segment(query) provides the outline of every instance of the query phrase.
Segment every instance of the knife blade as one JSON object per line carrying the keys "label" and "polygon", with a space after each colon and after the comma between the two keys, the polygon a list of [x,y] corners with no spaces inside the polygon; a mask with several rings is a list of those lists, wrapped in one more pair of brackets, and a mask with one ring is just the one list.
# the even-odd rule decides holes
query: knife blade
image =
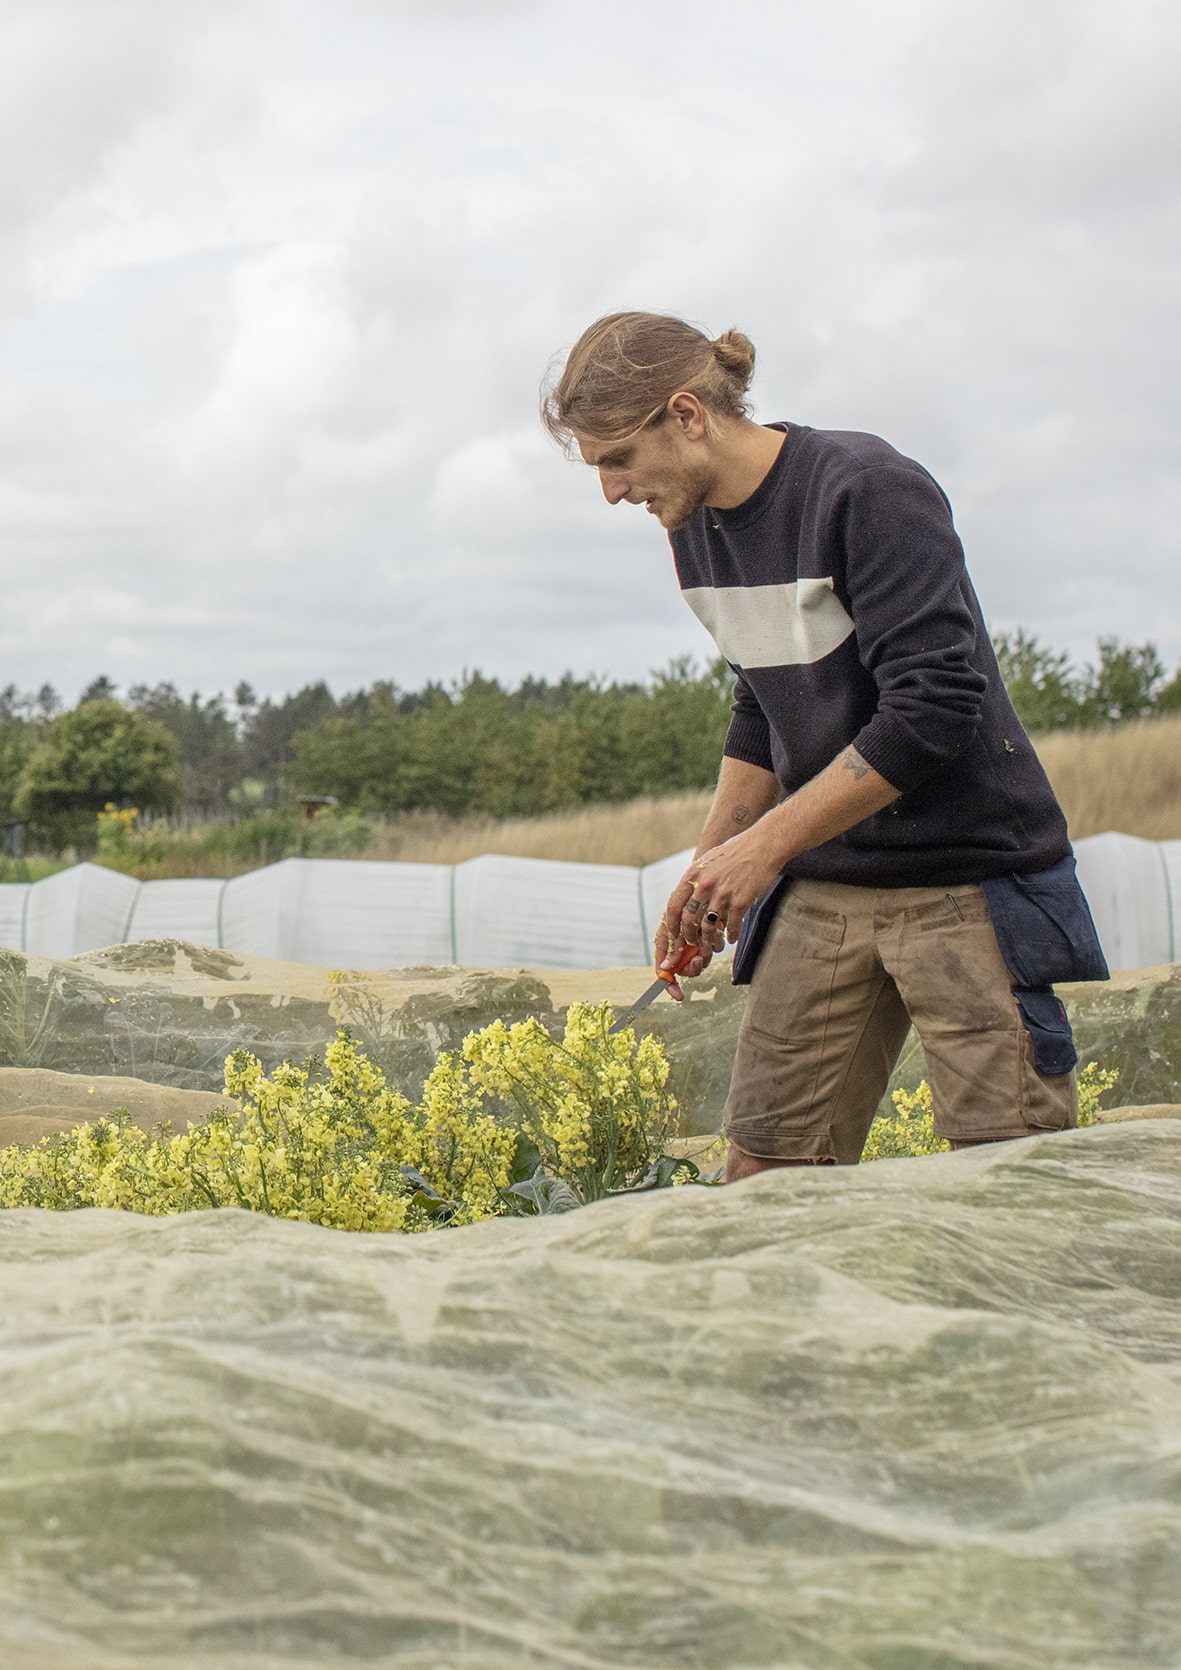
{"label": "knife blade", "polygon": [[641,995],[615,1022],[608,1030],[608,1035],[612,1035],[631,1025],[637,1016],[668,988],[671,983],[702,949],[699,945],[687,944],[672,969],[657,969],[657,977]]}

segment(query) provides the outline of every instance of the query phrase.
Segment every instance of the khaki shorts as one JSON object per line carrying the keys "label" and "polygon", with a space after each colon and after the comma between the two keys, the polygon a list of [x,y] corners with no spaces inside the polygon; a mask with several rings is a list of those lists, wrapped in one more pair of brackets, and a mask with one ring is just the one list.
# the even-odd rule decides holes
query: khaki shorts
{"label": "khaki shorts", "polygon": [[955,1144],[998,1141],[1077,1124],[1076,1073],[1049,1076],[1038,1072],[980,887],[880,889],[804,880],[793,883],[782,903],[755,972],[735,1059],[723,1129],[734,1144],[754,1157],[856,1164],[912,1020],[925,1049],[937,1133]]}

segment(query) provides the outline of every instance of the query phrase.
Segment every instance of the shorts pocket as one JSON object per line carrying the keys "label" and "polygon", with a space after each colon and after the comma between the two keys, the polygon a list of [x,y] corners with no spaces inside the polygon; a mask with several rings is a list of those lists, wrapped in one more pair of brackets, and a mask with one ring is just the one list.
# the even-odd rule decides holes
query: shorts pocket
{"label": "shorts pocket", "polygon": [[843,914],[814,906],[797,897],[790,900],[785,906],[775,927],[775,932],[798,940],[803,944],[808,940],[820,941],[838,949],[843,944],[846,931],[846,919]]}
{"label": "shorts pocket", "polygon": [[745,1024],[755,1033],[781,1044],[793,1045],[800,1039],[823,1038],[846,925],[843,915],[811,907],[790,893],[781,907],[766,942],[758,978],[752,984]]}
{"label": "shorts pocket", "polygon": [[908,935],[940,932],[991,923],[988,907],[980,887],[975,885],[968,889],[952,889],[920,904],[906,907],[900,915]]}
{"label": "shorts pocket", "polygon": [[1031,1032],[1023,1041],[1021,1056],[1021,1084],[1020,1111],[1025,1126],[1030,1132],[1055,1131],[1072,1128],[1077,1124],[1077,1078],[1074,1070],[1053,1074],[1039,1070],[1036,1062],[1034,1037]]}
{"label": "shorts pocket", "polygon": [[739,1039],[732,1082],[723,1117],[723,1131],[742,1151],[757,1157],[836,1163],[829,1107],[816,1099],[816,1084],[821,1065],[819,1050],[763,1034],[748,1019]]}
{"label": "shorts pocket", "polygon": [[1037,1071],[1052,1076],[1068,1073],[1077,1065],[1077,1054],[1073,1041],[1071,1026],[1063,1003],[1051,989],[1037,990],[1016,989],[1014,993],[1022,1021],[1029,1035]]}

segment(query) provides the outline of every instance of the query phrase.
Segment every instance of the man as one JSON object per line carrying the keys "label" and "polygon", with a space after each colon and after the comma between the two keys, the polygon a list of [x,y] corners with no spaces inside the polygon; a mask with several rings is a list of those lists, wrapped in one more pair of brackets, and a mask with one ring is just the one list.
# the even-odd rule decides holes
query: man
{"label": "man", "polygon": [[716,794],[693,863],[669,900],[655,950],[667,969],[688,944],[699,948],[684,973],[697,975],[727,938],[738,941],[734,979],[752,983],[725,1114],[729,1181],[778,1165],[856,1162],[912,1019],[924,1044],[938,1132],[959,1147],[1074,1126],[1078,1104],[1070,1029],[1050,982],[1107,975],[1075,874],[1064,818],[1002,683],[944,494],[926,470],[873,435],[752,422],[746,400],[755,350],[736,330],[713,341],[681,319],[625,312],[600,319],[583,334],[542,404],[546,427],[597,471],[607,502],[643,505],[669,533],[680,588],[736,674],[735,697]]}

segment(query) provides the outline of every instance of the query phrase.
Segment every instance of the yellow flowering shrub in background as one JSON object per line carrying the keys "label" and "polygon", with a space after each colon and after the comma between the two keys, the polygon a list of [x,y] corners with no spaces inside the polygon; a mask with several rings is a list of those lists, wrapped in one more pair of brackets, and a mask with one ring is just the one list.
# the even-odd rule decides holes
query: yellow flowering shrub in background
{"label": "yellow flowering shrub in background", "polygon": [[225,1061],[225,1092],[238,1106],[218,1109],[180,1134],[142,1131],[118,1113],[26,1147],[14,1144],[0,1151],[0,1206],[67,1210],[90,1206],[120,1208],[152,1215],[229,1206],[351,1230],[410,1231],[471,1223],[506,1211],[553,1210],[552,1188],[564,1189],[563,1204],[579,1204],[619,1188],[670,1181],[679,1160],[654,1169],[675,1108],[666,1088],[668,1064],[658,1039],[609,1034],[610,1006],[574,1005],[562,1040],[553,1039],[537,1021],[506,1029],[501,1022],[468,1036],[461,1051],[440,1054],[416,1106],[390,1085],[344,1029],[326,1050],[323,1067],[282,1063],[268,1076],[255,1056],[238,1050]]}
{"label": "yellow flowering shrub in background", "polygon": [[[947,1150],[949,1144],[934,1131],[931,1091],[925,1078],[913,1093],[897,1089],[892,1096],[895,1112],[887,1116],[879,1115],[874,1121],[862,1155],[862,1163],[882,1158],[918,1156]],[[1119,1069],[1104,1069],[1096,1062],[1091,1062],[1079,1072],[1079,1126],[1094,1124],[1101,1097],[1118,1081]]]}
{"label": "yellow flowering shrub in background", "polygon": [[97,814],[97,839],[100,853],[117,855],[126,852],[133,838],[138,832],[138,808],[118,808],[111,802],[107,802],[103,810]]}

